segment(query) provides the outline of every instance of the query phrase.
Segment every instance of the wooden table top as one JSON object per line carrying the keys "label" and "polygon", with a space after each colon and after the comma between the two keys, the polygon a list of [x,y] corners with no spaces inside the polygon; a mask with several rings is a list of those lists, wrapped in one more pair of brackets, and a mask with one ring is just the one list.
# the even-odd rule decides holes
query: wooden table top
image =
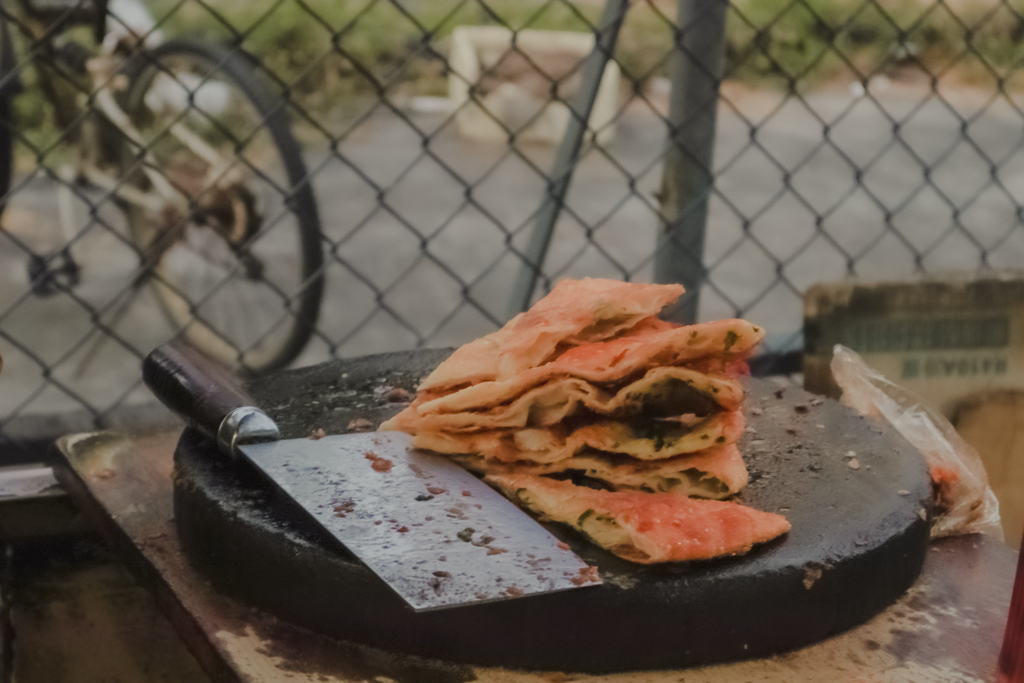
{"label": "wooden table top", "polygon": [[166,432],[143,435],[102,432],[64,437],[56,446],[64,461],[56,468],[58,478],[92,523],[154,595],[184,641],[211,678],[220,681],[354,682],[359,681],[438,682],[483,681],[497,683],[588,681],[612,683],[666,682],[710,683],[831,681],[836,683],[935,682],[992,682],[1008,609],[1017,554],[1000,542],[976,534],[932,542],[921,578],[899,601],[866,623],[813,646],[768,658],[682,670],[590,675],[567,672],[529,672],[479,667],[410,657],[321,637],[219,594],[185,561],[174,525],[172,493],[172,454],[179,434]]}

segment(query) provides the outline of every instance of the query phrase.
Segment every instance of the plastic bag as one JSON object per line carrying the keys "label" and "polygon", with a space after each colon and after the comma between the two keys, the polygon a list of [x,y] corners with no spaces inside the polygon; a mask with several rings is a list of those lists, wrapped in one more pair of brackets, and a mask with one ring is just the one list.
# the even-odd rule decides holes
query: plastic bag
{"label": "plastic bag", "polygon": [[896,384],[868,366],[858,354],[847,347],[836,344],[831,365],[833,376],[843,393],[841,401],[864,415],[880,416],[886,420],[925,457],[931,475],[934,500],[934,512],[931,534],[932,538],[971,533],[984,533],[1002,539],[998,502],[988,483],[987,473],[977,451],[961,438],[947,419],[925,403],[923,399]]}

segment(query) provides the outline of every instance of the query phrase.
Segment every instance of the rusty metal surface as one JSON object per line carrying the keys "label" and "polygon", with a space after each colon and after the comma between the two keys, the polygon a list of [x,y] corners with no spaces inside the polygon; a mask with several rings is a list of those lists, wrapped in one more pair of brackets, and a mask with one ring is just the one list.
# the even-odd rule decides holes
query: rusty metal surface
{"label": "rusty metal surface", "polygon": [[[124,565],[87,535],[54,539],[37,539],[17,544],[8,558],[0,556],[0,602],[8,598],[6,605],[0,605],[0,614],[9,607],[10,640],[0,646],[0,670],[7,664],[7,679],[0,672],[0,682],[27,683],[210,683],[165,617],[156,610],[151,595],[135,581]],[[9,580],[6,593],[3,586],[5,569]]]}
{"label": "rusty metal surface", "polygon": [[178,433],[163,433],[134,437],[113,433],[98,433],[64,437],[57,444],[66,461],[56,468],[59,479],[107,541],[114,546],[143,584],[153,590],[158,602],[206,672],[214,681],[322,681],[362,682],[382,675],[398,681],[437,681],[441,683],[475,680],[472,672],[463,667],[390,655],[381,651],[329,641],[216,593],[185,559],[174,527],[172,496],[172,454]]}
{"label": "rusty metal surface", "polygon": [[[190,649],[215,681],[361,681],[370,680],[515,683],[562,681],[600,681],[604,683],[679,682],[681,671],[641,672],[594,676],[562,672],[526,672],[463,666],[388,653],[377,649],[338,642],[309,633],[214,592],[185,561],[173,526],[171,492],[171,455],[178,435],[172,432],[138,437],[106,433],[67,437],[58,444],[67,464],[58,469],[58,477],[81,507],[156,596]],[[1013,580],[1015,553],[1001,544],[980,536],[946,539],[931,546],[922,577],[904,597],[871,621],[822,643],[777,657],[685,670],[686,683],[839,681],[967,682],[992,680]]]}
{"label": "rusty metal surface", "polygon": [[80,517],[53,475],[52,468],[39,464],[0,467],[0,541],[13,541],[78,533],[84,530]]}

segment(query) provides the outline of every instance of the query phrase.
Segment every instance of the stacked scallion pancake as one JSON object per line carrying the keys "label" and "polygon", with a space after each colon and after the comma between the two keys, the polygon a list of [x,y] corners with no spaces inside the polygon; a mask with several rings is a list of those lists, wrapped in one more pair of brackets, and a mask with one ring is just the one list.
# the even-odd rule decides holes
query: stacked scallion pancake
{"label": "stacked scallion pancake", "polygon": [[739,318],[679,327],[655,317],[684,291],[680,285],[644,285],[597,279],[563,280],[546,297],[498,331],[460,347],[424,380],[412,405],[381,427],[413,434],[413,445],[451,456],[542,517],[568,523],[617,555],[636,562],[683,561],[744,552],[787,531],[790,525],[780,516],[721,501],[739,491],[747,483],[747,472],[736,444],[743,432],[741,375],[747,358],[763,337],[762,329]]}

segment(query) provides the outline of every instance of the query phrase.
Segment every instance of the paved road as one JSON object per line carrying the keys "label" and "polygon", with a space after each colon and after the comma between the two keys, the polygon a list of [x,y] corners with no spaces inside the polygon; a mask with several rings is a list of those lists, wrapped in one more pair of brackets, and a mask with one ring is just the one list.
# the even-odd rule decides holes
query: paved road
{"label": "paved road", "polygon": [[[1024,261],[1024,240],[1016,198],[1024,197],[1024,119],[1010,104],[965,91],[946,94],[946,101],[879,82],[875,100],[841,88],[786,101],[779,94],[727,88],[720,116],[716,164],[720,171],[709,223],[707,255],[711,284],[702,298],[702,318],[744,315],[765,325],[776,348],[798,343],[801,314],[800,292],[812,283],[857,276],[868,280],[912,275],[916,270],[976,269],[982,261],[993,267],[1014,267]],[[314,137],[308,145],[325,230],[341,259],[331,263],[320,338],[300,358],[302,364],[327,359],[331,343],[343,355],[456,344],[491,330],[504,313],[518,260],[508,253],[506,240],[521,246],[546,183],[538,171],[551,167],[552,149],[535,146],[513,155],[504,147],[461,140],[439,114],[412,114],[415,124],[433,135],[426,155],[420,135],[392,114],[380,109],[344,137],[338,157]],[[89,306],[104,308],[129,280],[134,260],[111,233],[96,222],[74,244],[86,271],[76,297],[28,298],[22,248],[0,231],[0,351],[5,361],[0,380],[0,415],[56,412],[88,404],[101,408],[147,399],[138,386],[138,356],[168,331],[151,297],[139,295],[117,329],[124,341],[103,343],[92,362],[81,366],[94,329]],[[560,223],[545,266],[550,275],[650,278],[657,221],[652,211],[666,129],[650,108],[640,105],[629,108],[605,154],[591,152],[579,167],[568,204],[575,216]],[[44,179],[26,180],[14,197],[4,223],[11,236],[40,251],[61,243],[52,185]],[[98,214],[117,232],[120,216],[105,208]],[[829,122],[828,141],[823,138],[823,120]]]}

